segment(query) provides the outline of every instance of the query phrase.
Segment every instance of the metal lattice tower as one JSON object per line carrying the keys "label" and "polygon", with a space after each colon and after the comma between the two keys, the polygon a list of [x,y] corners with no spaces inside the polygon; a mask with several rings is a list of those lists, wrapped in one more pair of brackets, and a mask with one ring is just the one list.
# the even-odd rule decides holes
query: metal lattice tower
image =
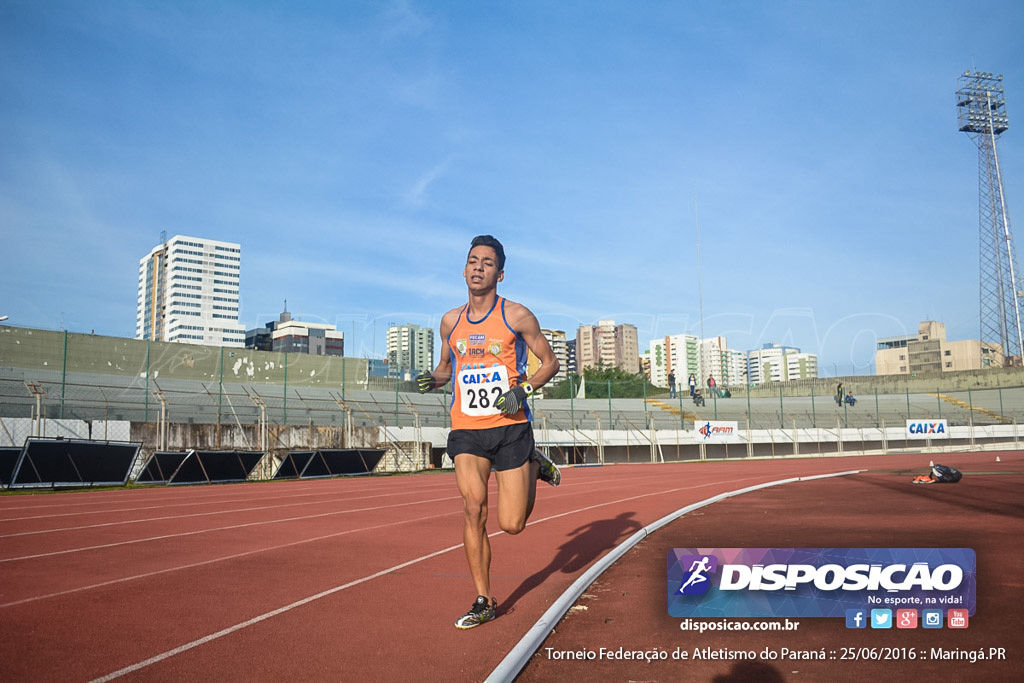
{"label": "metal lattice tower", "polygon": [[1001,75],[967,70],[958,80],[957,98],[959,130],[968,134],[977,145],[979,154],[980,310],[980,333],[983,344],[1000,344],[1007,365],[1020,364],[1024,340],[1021,305],[1024,301],[1024,293],[1004,194],[996,144],[1001,134],[1009,128]]}

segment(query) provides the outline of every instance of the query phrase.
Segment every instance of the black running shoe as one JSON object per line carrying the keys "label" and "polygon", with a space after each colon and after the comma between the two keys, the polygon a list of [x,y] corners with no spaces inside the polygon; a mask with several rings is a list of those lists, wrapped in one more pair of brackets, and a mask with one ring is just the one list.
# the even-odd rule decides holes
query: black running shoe
{"label": "black running shoe", "polygon": [[463,616],[458,619],[455,623],[456,628],[463,629],[468,629],[473,628],[491,620],[495,619],[497,603],[493,598],[489,600],[484,596],[480,595],[476,600],[468,612]]}
{"label": "black running shoe", "polygon": [[536,448],[533,454],[533,459],[537,461],[539,466],[538,478],[552,486],[556,487],[560,484],[561,476],[559,468],[542,452]]}

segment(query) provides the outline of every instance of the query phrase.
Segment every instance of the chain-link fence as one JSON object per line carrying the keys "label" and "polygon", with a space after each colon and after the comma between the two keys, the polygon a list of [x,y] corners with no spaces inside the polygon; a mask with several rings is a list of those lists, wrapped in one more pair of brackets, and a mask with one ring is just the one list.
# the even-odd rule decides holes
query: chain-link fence
{"label": "chain-link fence", "polygon": [[[423,462],[419,444],[431,443],[430,462],[436,462],[449,425],[447,389],[419,395],[408,382],[369,376],[365,360],[159,343],[0,326],[0,417],[27,418],[37,434],[44,422],[51,437],[62,422],[86,424],[75,433],[108,431],[111,423],[128,423],[134,438],[163,447],[170,441],[189,446],[264,448],[370,447],[378,443],[401,443],[409,462]],[[1014,440],[1017,424],[1024,422],[1024,386],[1016,372],[917,378],[850,378],[842,403],[830,391],[834,379],[746,389],[706,391],[700,405],[683,386],[677,396],[644,385],[642,397],[624,397],[628,387],[605,382],[597,399],[595,388],[559,399],[535,397],[530,400],[538,442],[573,453],[568,462],[583,452],[624,452],[624,459],[664,460],[666,446],[679,457],[699,444],[694,434],[702,425],[723,421],[733,424],[741,438],[722,447],[746,455],[838,452],[846,441],[860,442],[864,448],[885,447],[898,440],[910,420],[940,420],[950,428],[1006,427]],[[963,444],[997,435],[991,430],[960,437]],[[18,445],[19,435],[0,433],[0,439]]]}
{"label": "chain-link fence", "polygon": [[[273,425],[448,426],[449,393],[439,391],[423,396],[399,384],[391,391],[346,390],[326,387],[292,387],[255,383],[234,383],[168,379],[143,382],[136,378],[72,373],[62,376],[52,372],[0,369],[0,415],[15,417],[43,416],[50,419],[150,422],[164,421],[203,424],[252,424],[262,421]],[[535,421],[549,423],[554,428],[657,429],[690,428],[694,423],[709,420],[736,420],[755,429],[836,427],[876,427],[909,419],[945,419],[951,425],[1010,424],[1024,422],[1024,386],[944,391],[939,387],[930,393],[860,394],[854,401],[838,404],[833,396],[709,397],[700,405],[687,397],[572,399],[532,399]]]}

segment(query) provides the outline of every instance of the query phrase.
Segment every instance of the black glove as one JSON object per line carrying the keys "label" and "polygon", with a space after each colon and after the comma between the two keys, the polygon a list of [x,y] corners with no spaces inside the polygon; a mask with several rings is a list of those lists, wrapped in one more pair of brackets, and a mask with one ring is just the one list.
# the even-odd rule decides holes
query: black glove
{"label": "black glove", "polygon": [[[532,392],[532,387],[528,384],[524,385],[517,385],[507,392],[501,395],[495,402],[495,407],[504,414],[511,415],[518,413],[524,404],[526,399]],[[526,387],[530,387],[529,391]]]}
{"label": "black glove", "polygon": [[420,393],[426,393],[437,387],[432,373],[422,372],[417,376],[415,381],[417,388]]}

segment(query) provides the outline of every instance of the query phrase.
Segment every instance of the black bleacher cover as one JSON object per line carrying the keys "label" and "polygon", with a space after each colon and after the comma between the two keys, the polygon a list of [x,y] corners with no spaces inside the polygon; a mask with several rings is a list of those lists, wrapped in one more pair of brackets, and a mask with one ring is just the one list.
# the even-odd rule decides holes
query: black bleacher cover
{"label": "black bleacher cover", "polygon": [[320,449],[315,451],[292,451],[284,459],[274,478],[279,479],[288,479],[299,478],[304,479],[371,474],[385,454],[385,449]]}
{"label": "black bleacher cover", "polygon": [[205,472],[210,482],[231,482],[245,481],[263,458],[264,453],[260,451],[196,451],[194,458],[200,461]]}
{"label": "black bleacher cover", "polygon": [[22,487],[124,485],[127,481],[142,444],[135,443],[55,438],[28,438],[22,448],[12,473],[9,488]]}
{"label": "black bleacher cover", "polygon": [[318,451],[323,457],[332,475],[347,475],[370,474],[385,454],[385,449],[361,449],[327,450],[322,449]]}
{"label": "black bleacher cover", "polygon": [[136,479],[136,483],[167,483],[191,452],[163,452],[157,451],[152,454]]}
{"label": "black bleacher cover", "polygon": [[20,447],[0,447],[0,487],[5,487],[9,486],[16,466],[22,450]]}
{"label": "black bleacher cover", "polygon": [[315,451],[290,451],[284,458],[274,475],[273,479],[296,479],[300,478],[313,457],[317,454]]}
{"label": "black bleacher cover", "polygon": [[203,451],[192,450],[185,452],[154,452],[137,479],[136,483],[165,483],[169,485],[181,485],[205,483],[238,482],[246,481],[265,455],[262,451]]}

